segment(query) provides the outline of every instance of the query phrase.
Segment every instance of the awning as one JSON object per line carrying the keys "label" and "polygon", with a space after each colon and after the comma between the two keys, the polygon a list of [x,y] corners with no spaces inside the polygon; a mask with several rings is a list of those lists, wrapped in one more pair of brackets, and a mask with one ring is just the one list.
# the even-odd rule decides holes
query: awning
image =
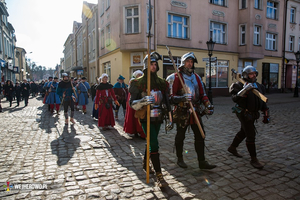
{"label": "awning", "polygon": [[71,68],[71,71],[79,70],[83,70],[83,67],[81,66],[75,66]]}

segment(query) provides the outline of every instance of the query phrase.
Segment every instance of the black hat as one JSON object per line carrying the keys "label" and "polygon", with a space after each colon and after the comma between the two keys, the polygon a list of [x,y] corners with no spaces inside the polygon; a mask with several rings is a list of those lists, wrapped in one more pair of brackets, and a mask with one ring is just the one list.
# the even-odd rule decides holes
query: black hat
{"label": "black hat", "polygon": [[54,79],[58,79],[58,77],[54,77]]}
{"label": "black hat", "polygon": [[85,80],[86,80],[86,77],[83,77],[80,79]]}
{"label": "black hat", "polygon": [[71,79],[74,79],[74,77],[71,77]]}
{"label": "black hat", "polygon": [[53,77],[51,76],[49,76],[48,79],[53,79]]}

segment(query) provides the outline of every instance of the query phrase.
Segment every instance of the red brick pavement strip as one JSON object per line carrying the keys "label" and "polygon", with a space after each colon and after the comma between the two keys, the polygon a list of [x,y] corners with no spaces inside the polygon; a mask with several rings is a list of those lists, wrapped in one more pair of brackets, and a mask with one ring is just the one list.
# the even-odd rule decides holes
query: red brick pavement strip
{"label": "red brick pavement strip", "polygon": [[[4,113],[0,113],[0,136],[1,140],[0,147],[0,184],[5,182],[42,183],[49,184],[50,190],[13,190],[9,192],[4,191],[0,192],[0,199],[118,199],[282,199],[300,199],[300,185],[299,110],[300,99],[292,97],[292,93],[286,94],[273,94],[267,95],[271,112],[271,124],[263,124],[260,118],[256,125],[258,130],[257,141],[258,158],[266,165],[263,170],[253,169],[249,162],[249,155],[243,142],[237,150],[245,156],[241,158],[235,158],[225,151],[239,128],[238,120],[231,112],[231,108],[234,104],[229,97],[220,97],[214,98],[215,114],[203,119],[207,136],[206,141],[207,150],[206,155],[207,160],[219,167],[209,171],[202,171],[198,169],[196,156],[193,145],[193,134],[187,132],[184,149],[184,158],[188,165],[188,169],[181,169],[176,164],[176,157],[173,151],[175,129],[166,134],[162,132],[159,137],[162,166],[165,178],[169,184],[168,188],[161,190],[154,186],[154,177],[151,176],[151,180],[148,185],[145,180],[145,174],[141,169],[141,158],[144,151],[144,145],[145,141],[136,137],[132,138],[127,136],[123,131],[123,117],[120,111],[120,119],[114,129],[107,131],[102,131],[96,126],[97,122],[90,118],[92,104],[88,105],[88,115],[84,115],[77,111],[75,117],[77,123],[73,126],[65,126],[62,111],[60,116],[50,115],[39,99],[30,99],[28,107],[8,108],[8,102],[3,102]],[[73,144],[65,143],[64,138],[71,137],[75,138]],[[90,137],[91,140],[79,141]]]}

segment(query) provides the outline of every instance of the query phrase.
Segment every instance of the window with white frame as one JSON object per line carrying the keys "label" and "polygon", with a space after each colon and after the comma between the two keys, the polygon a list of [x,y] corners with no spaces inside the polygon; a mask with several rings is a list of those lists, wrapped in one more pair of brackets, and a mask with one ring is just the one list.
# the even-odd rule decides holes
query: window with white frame
{"label": "window with white frame", "polygon": [[277,7],[278,9],[278,3],[273,1],[267,1],[267,18],[273,19],[277,19],[278,17],[278,12]]}
{"label": "window with white frame", "polygon": [[294,45],[295,37],[294,36],[290,36],[289,39],[289,51],[292,52],[294,51]]}
{"label": "window with white frame", "polygon": [[100,4],[101,3],[100,17],[101,16],[104,14],[105,7],[103,6],[105,6],[104,3],[105,5],[104,1],[106,0],[101,0]]}
{"label": "window with white frame", "polygon": [[290,23],[295,23],[295,21],[296,9],[292,7],[290,10]]}
{"label": "window with white frame", "polygon": [[240,4],[238,5],[240,5],[240,9],[246,9],[247,7],[247,0],[240,0]]}
{"label": "window with white frame", "polygon": [[[211,65],[211,86],[214,87],[228,87],[228,71],[229,61],[227,60],[217,60],[216,62],[212,62]],[[209,62],[207,62],[206,65],[206,86],[209,86]]]}
{"label": "window with white frame", "polygon": [[169,13],[168,16],[168,37],[176,38],[187,39],[189,38],[189,17],[185,16],[182,16]]}
{"label": "window with white frame", "polygon": [[111,63],[110,62],[106,62],[105,64],[104,62],[104,74],[105,72],[108,76],[108,82],[112,81],[111,80]]}
{"label": "window with white frame", "polygon": [[110,6],[110,0],[107,0],[106,3],[106,8],[107,10]]}
{"label": "window with white frame", "polygon": [[240,25],[240,45],[245,45],[246,43],[246,26],[244,25]]}
{"label": "window with white frame", "polygon": [[106,46],[109,46],[111,43],[111,35],[110,24],[106,26]]}
{"label": "window with white frame", "polygon": [[253,44],[256,45],[261,45],[261,26],[255,25],[254,28],[254,37]]}
{"label": "window with white frame", "polygon": [[104,48],[105,46],[105,40],[104,29],[102,29],[101,32],[101,37],[100,35],[101,39],[101,48]]}
{"label": "window with white frame", "polygon": [[266,44],[265,46],[266,50],[276,50],[277,46],[276,38],[276,34],[270,33],[266,33]]}
{"label": "window with white frame", "polygon": [[216,5],[225,6],[227,5],[227,1],[226,3],[227,0],[210,0],[210,4],[211,3]]}
{"label": "window with white frame", "polygon": [[258,9],[262,9],[262,0],[255,0],[254,4],[254,8]]}
{"label": "window with white frame", "polygon": [[213,40],[215,42],[221,44],[226,44],[226,24],[224,24],[216,22],[210,22],[210,36]]}
{"label": "window with white frame", "polygon": [[139,33],[139,10],[138,6],[134,6],[136,7],[127,7],[125,10],[125,33],[129,34],[134,33]]}

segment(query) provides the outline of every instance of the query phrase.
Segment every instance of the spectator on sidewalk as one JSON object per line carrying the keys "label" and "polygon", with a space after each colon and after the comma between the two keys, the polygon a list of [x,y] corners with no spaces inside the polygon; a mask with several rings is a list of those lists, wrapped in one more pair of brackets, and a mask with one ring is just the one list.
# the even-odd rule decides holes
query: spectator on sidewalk
{"label": "spectator on sidewalk", "polygon": [[26,79],[24,79],[22,84],[21,86],[22,96],[24,100],[25,106],[25,108],[28,104],[28,101],[30,93],[30,86]]}
{"label": "spectator on sidewalk", "polygon": [[9,80],[7,80],[5,86],[4,84],[4,89],[5,95],[8,100],[10,104],[10,108],[12,106],[12,102],[13,98],[14,87],[11,81]]}

